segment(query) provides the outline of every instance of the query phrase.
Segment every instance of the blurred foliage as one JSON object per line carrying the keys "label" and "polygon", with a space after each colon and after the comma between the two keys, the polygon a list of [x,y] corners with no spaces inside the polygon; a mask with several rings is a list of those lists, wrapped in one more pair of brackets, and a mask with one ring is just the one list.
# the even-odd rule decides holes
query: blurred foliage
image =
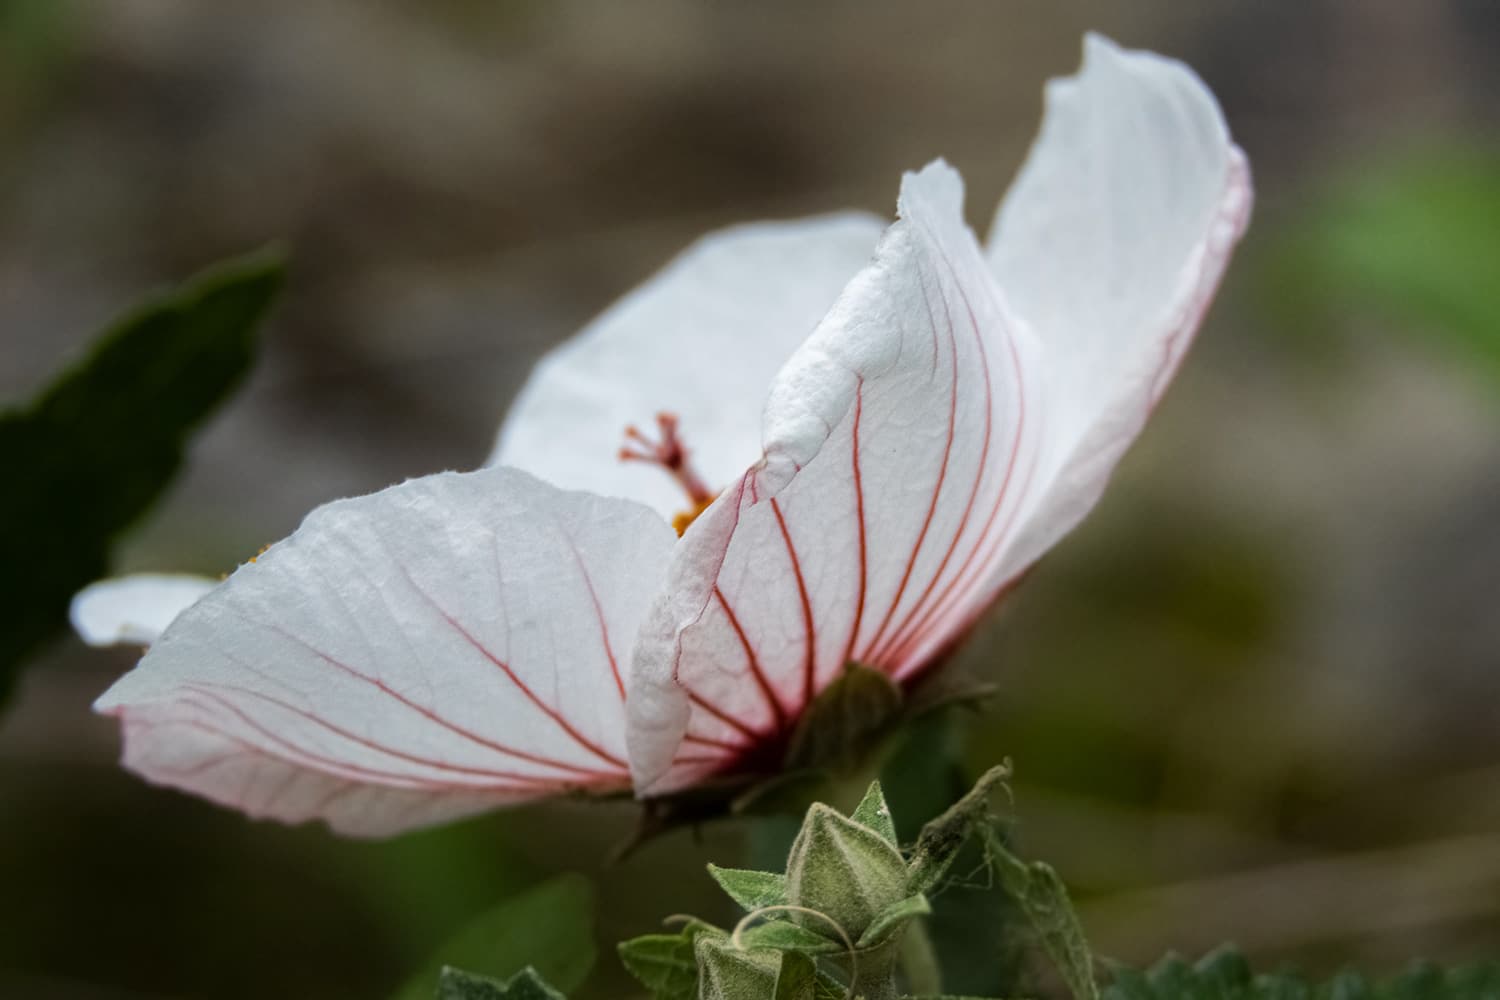
{"label": "blurred foliage", "polygon": [[176,290],[148,302],[111,326],[85,358],[61,375],[27,405],[0,414],[0,468],[24,488],[5,490],[0,506],[0,696],[8,693],[23,657],[64,628],[71,595],[107,572],[111,544],[154,503],[179,467],[187,437],[242,381],[254,360],[257,327],[283,283],[283,265],[277,256],[261,253],[215,267]]}
{"label": "blurred foliage", "polygon": [[1103,1000],[1495,1000],[1500,997],[1500,962],[1477,963],[1445,969],[1429,963],[1415,963],[1405,973],[1380,981],[1372,981],[1356,973],[1346,971],[1318,984],[1293,973],[1254,974],[1247,960],[1231,947],[1214,952],[1192,965],[1172,955],[1145,971],[1118,969],[1103,993]]}
{"label": "blurred foliage", "polygon": [[1346,316],[1391,317],[1441,338],[1464,359],[1480,363],[1500,384],[1500,251],[1500,150],[1459,145],[1447,148],[1428,146],[1417,152],[1357,166],[1328,181],[1304,219],[1289,230],[1268,260],[1265,279],[1281,324],[1297,333],[1314,335],[1347,321]]}
{"label": "blurred foliage", "polygon": [[[396,994],[396,1000],[429,1000],[445,966],[459,967],[469,974],[502,979],[518,976],[530,965],[535,974],[564,992],[577,988],[587,977],[596,959],[594,940],[594,894],[592,884],[582,876],[570,873],[514,896],[478,917],[438,951],[437,955]],[[523,992],[532,985],[529,980],[520,986],[514,980],[500,996],[530,997],[538,994]],[[478,992],[453,996],[485,996]]]}
{"label": "blurred foliage", "polygon": [[12,121],[25,116],[47,90],[50,83],[65,65],[72,50],[76,13],[71,0],[0,0],[0,131]]}

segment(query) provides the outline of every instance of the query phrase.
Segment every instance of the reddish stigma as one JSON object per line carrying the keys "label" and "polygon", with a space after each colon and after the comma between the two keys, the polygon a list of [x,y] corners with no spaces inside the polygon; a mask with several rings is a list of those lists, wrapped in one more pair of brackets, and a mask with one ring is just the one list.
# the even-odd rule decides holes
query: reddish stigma
{"label": "reddish stigma", "polygon": [[690,504],[690,510],[677,515],[672,523],[680,536],[696,517],[714,501],[716,494],[708,488],[689,461],[689,452],[678,433],[679,418],[670,412],[660,412],[656,417],[660,438],[653,440],[634,425],[628,425],[625,429],[626,442],[617,453],[620,461],[637,461],[660,466],[683,488]]}

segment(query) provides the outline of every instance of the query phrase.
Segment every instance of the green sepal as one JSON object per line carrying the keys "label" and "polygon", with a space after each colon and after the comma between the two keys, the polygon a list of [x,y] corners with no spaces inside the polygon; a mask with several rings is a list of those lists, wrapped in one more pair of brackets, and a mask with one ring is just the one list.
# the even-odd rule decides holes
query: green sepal
{"label": "green sepal", "polygon": [[564,995],[548,985],[536,971],[528,966],[516,974],[507,982],[466,972],[452,967],[445,967],[440,971],[435,1000],[565,1000]]}
{"label": "green sepal", "polygon": [[923,894],[917,894],[894,903],[878,914],[856,942],[858,948],[871,948],[886,943],[913,918],[930,915],[932,911],[928,900]]}
{"label": "green sepal", "polygon": [[811,955],[843,952],[847,950],[847,945],[837,937],[831,926],[824,925],[824,933],[800,925],[789,920],[777,919],[754,925],[741,932],[739,937],[746,947],[769,949],[780,951],[796,951]]}
{"label": "green sepal", "polygon": [[816,1000],[819,981],[819,975],[814,958],[800,952],[785,952],[782,956],[780,967],[776,979],[772,1000]]}
{"label": "green sepal", "polygon": [[708,871],[721,888],[738,904],[748,912],[772,906],[780,906],[787,904],[786,875],[745,869],[722,868],[709,863]]}
{"label": "green sepal", "polygon": [[698,1000],[763,1000],[774,993],[782,956],[774,950],[736,946],[727,940],[703,935],[694,943],[700,981]]}
{"label": "green sepal", "polygon": [[828,771],[838,775],[853,773],[867,767],[872,757],[889,736],[901,713],[903,698],[901,691],[885,673],[852,662],[847,664],[842,675],[817,695],[803,713],[793,734],[784,764],[786,770],[809,768]]}
{"label": "green sepal", "polygon": [[694,1000],[698,992],[698,967],[694,945],[698,937],[707,936],[722,939],[728,937],[723,931],[700,920],[690,919],[677,934],[655,934],[640,936],[620,943],[616,948],[622,963],[629,972],[652,992],[653,1000]]}
{"label": "green sepal", "polygon": [[852,941],[861,937],[878,914],[908,896],[906,866],[899,851],[879,833],[821,803],[812,804],[790,852],[787,869],[787,896],[789,904],[815,911],[828,919],[793,912],[792,920],[827,936],[832,932],[829,921],[838,925]]}
{"label": "green sepal", "polygon": [[864,797],[850,815],[851,819],[866,826],[880,834],[893,846],[897,846],[898,842],[893,818],[879,781],[872,782]]}

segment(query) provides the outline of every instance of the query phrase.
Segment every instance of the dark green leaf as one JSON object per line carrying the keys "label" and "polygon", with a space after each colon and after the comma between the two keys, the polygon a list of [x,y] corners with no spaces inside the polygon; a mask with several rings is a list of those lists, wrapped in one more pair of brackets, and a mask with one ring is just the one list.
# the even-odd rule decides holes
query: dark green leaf
{"label": "dark green leaf", "polygon": [[773,1000],[816,1000],[819,977],[815,960],[808,956],[799,952],[787,952],[782,955],[780,968],[776,980]]}
{"label": "dark green leaf", "polygon": [[786,951],[799,951],[810,955],[834,953],[845,951],[846,947],[841,940],[835,940],[835,933],[830,925],[826,935],[785,920],[772,920],[748,928],[741,933],[740,937],[745,947]]}
{"label": "dark green leaf", "polygon": [[1118,967],[1102,993],[1102,1000],[1500,1000],[1500,961],[1445,968],[1423,962],[1415,963],[1402,974],[1375,982],[1348,970],[1320,983],[1291,972],[1255,974],[1239,952],[1224,947],[1191,964],[1175,956],[1168,956],[1145,972]]}
{"label": "dark green leaf", "polygon": [[83,360],[61,375],[27,405],[0,414],[0,463],[13,487],[0,494],[0,647],[0,698],[5,694],[23,657],[64,628],[72,594],[107,573],[110,545],[151,506],[177,470],[188,436],[242,380],[253,362],[257,327],[282,284],[283,267],[278,257],[258,254],[214,268],[172,293],[157,298],[114,324]]}
{"label": "dark green leaf", "polygon": [[618,944],[618,954],[626,969],[652,992],[653,1000],[695,1000],[698,990],[698,974],[694,948],[696,938],[704,933],[724,938],[724,932],[700,921],[692,920],[677,934],[657,934],[641,936]]}
{"label": "dark green leaf", "polygon": [[440,971],[436,1000],[565,1000],[564,995],[553,989],[530,967],[523,969],[507,982],[473,974],[449,966]]}
{"label": "dark green leaf", "polygon": [[708,868],[711,875],[724,891],[746,911],[754,911],[764,907],[784,905],[787,901],[785,875],[776,873],[751,870],[722,868],[709,863]]}
{"label": "dark green leaf", "polygon": [[593,934],[594,891],[587,879],[569,873],[515,896],[479,916],[452,939],[397,993],[397,1000],[427,1000],[442,966],[454,966],[503,980],[532,965],[549,982],[566,992],[576,989],[585,980],[596,958]]}

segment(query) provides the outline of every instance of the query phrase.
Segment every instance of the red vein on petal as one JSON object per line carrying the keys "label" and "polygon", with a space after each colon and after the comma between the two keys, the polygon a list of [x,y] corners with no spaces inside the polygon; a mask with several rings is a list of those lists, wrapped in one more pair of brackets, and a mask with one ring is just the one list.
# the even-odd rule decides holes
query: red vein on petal
{"label": "red vein on petal", "polygon": [[[956,573],[908,635],[892,653],[898,663],[897,676],[906,676],[912,664],[901,662],[921,643],[935,634],[943,620],[963,617],[956,609],[975,587],[986,566],[997,558],[1014,524],[1023,499],[1028,491],[1038,458],[1033,457],[1016,498],[1000,531],[987,546],[986,542],[1009,493],[1025,432],[1028,411],[1026,387],[1019,356],[1013,338],[1006,337],[1017,389],[1017,421],[1006,471],[999,491],[974,546],[970,548]],[[981,355],[987,385],[990,381],[987,355],[981,344]],[[985,555],[975,562],[982,551]],[[971,566],[977,571],[970,575]]]}
{"label": "red vein on petal", "polygon": [[[939,246],[939,256],[947,263],[957,291],[964,304],[980,361],[980,373],[984,388],[984,429],[978,464],[973,485],[957,528],[943,557],[920,597],[882,648],[873,654],[873,662],[881,663],[894,652],[901,650],[907,645],[915,622],[927,619],[925,608],[948,566],[969,526],[987,469],[993,428],[993,388],[983,336],[977,317],[952,265]],[[995,509],[1003,503],[1014,467],[1019,439],[1019,430],[1011,450],[1010,462],[1001,485]],[[970,555],[977,551],[985,536],[983,529],[970,548]],[[963,574],[962,565],[955,575],[955,579]]]}
{"label": "red vein on petal", "polygon": [[684,734],[683,742],[703,746],[735,753],[745,750],[745,744],[726,741],[693,733]]}
{"label": "red vein on petal", "polygon": [[790,535],[778,498],[772,497],[769,503],[776,519],[788,553],[798,588],[805,626],[805,655],[803,692],[805,705],[812,701],[815,691],[816,650],[813,614],[798,554]]}
{"label": "red vein on petal", "polygon": [[765,738],[764,734],[759,733],[740,720],[736,718],[695,691],[688,690],[689,698],[695,704],[734,729],[738,731],[752,741],[757,741]]}
{"label": "red vein on petal", "polygon": [[[864,655],[859,658],[863,662],[872,662],[871,655],[890,625],[908,585],[916,563],[933,521],[947,473],[956,432],[958,373],[956,343],[950,319],[948,326],[953,371],[951,382],[947,435],[938,475],[927,512],[895,594],[881,624],[867,645]],[[938,327],[924,282],[922,290],[934,341],[938,340]]]}
{"label": "red vein on petal", "polygon": [[[614,779],[618,774],[584,767],[499,743],[450,721],[431,708],[416,702],[376,677],[367,674],[319,649],[301,638],[275,625],[246,618],[250,623],[269,629],[300,646],[330,665],[352,677],[375,688],[404,706],[445,729],[480,746],[522,760],[592,779]],[[241,668],[273,681],[277,680],[250,664],[224,651],[222,654]]]}
{"label": "red vein on petal", "polygon": [[787,720],[787,713],[763,672],[758,656],[739,621],[719,586],[716,583],[713,593],[723,610],[746,653],[749,668],[759,688],[774,716],[775,728],[779,731],[785,728]]}
{"label": "red vein on petal", "polygon": [[598,596],[587,568],[573,540],[564,533],[590,596],[599,626],[602,644],[621,699],[625,701],[626,691],[610,641],[608,628]]}
{"label": "red vein on petal", "polygon": [[541,711],[550,718],[569,736],[583,748],[608,763],[622,769],[629,769],[625,761],[607,751],[585,736],[557,710],[543,701],[526,685],[506,662],[498,657],[466,629],[417,584],[406,570],[398,565],[415,591],[457,632],[482,656],[502,671],[507,678]]}
{"label": "red vein on petal", "polygon": [[[472,777],[497,778],[534,786],[555,784],[542,777],[455,764],[410,753],[377,741],[340,726],[310,711],[254,689],[218,683],[187,685],[188,689],[208,697],[227,709],[264,736],[282,743],[294,753],[300,749],[254,720],[230,699],[216,692],[222,690],[256,699],[297,716],[342,738],[376,752],[420,766]],[[371,768],[318,755],[310,751],[300,750],[307,757],[337,766],[364,770],[376,775],[425,783],[426,778]],[[455,782],[454,787],[475,788],[494,787],[490,785]]]}
{"label": "red vein on petal", "polygon": [[851,434],[851,461],[858,525],[859,567],[859,582],[853,619],[842,659],[843,664],[848,664],[852,657],[864,614],[868,579],[867,556],[867,531],[864,494],[860,461],[860,430],[864,382],[864,377],[859,375],[856,389],[853,422]]}

